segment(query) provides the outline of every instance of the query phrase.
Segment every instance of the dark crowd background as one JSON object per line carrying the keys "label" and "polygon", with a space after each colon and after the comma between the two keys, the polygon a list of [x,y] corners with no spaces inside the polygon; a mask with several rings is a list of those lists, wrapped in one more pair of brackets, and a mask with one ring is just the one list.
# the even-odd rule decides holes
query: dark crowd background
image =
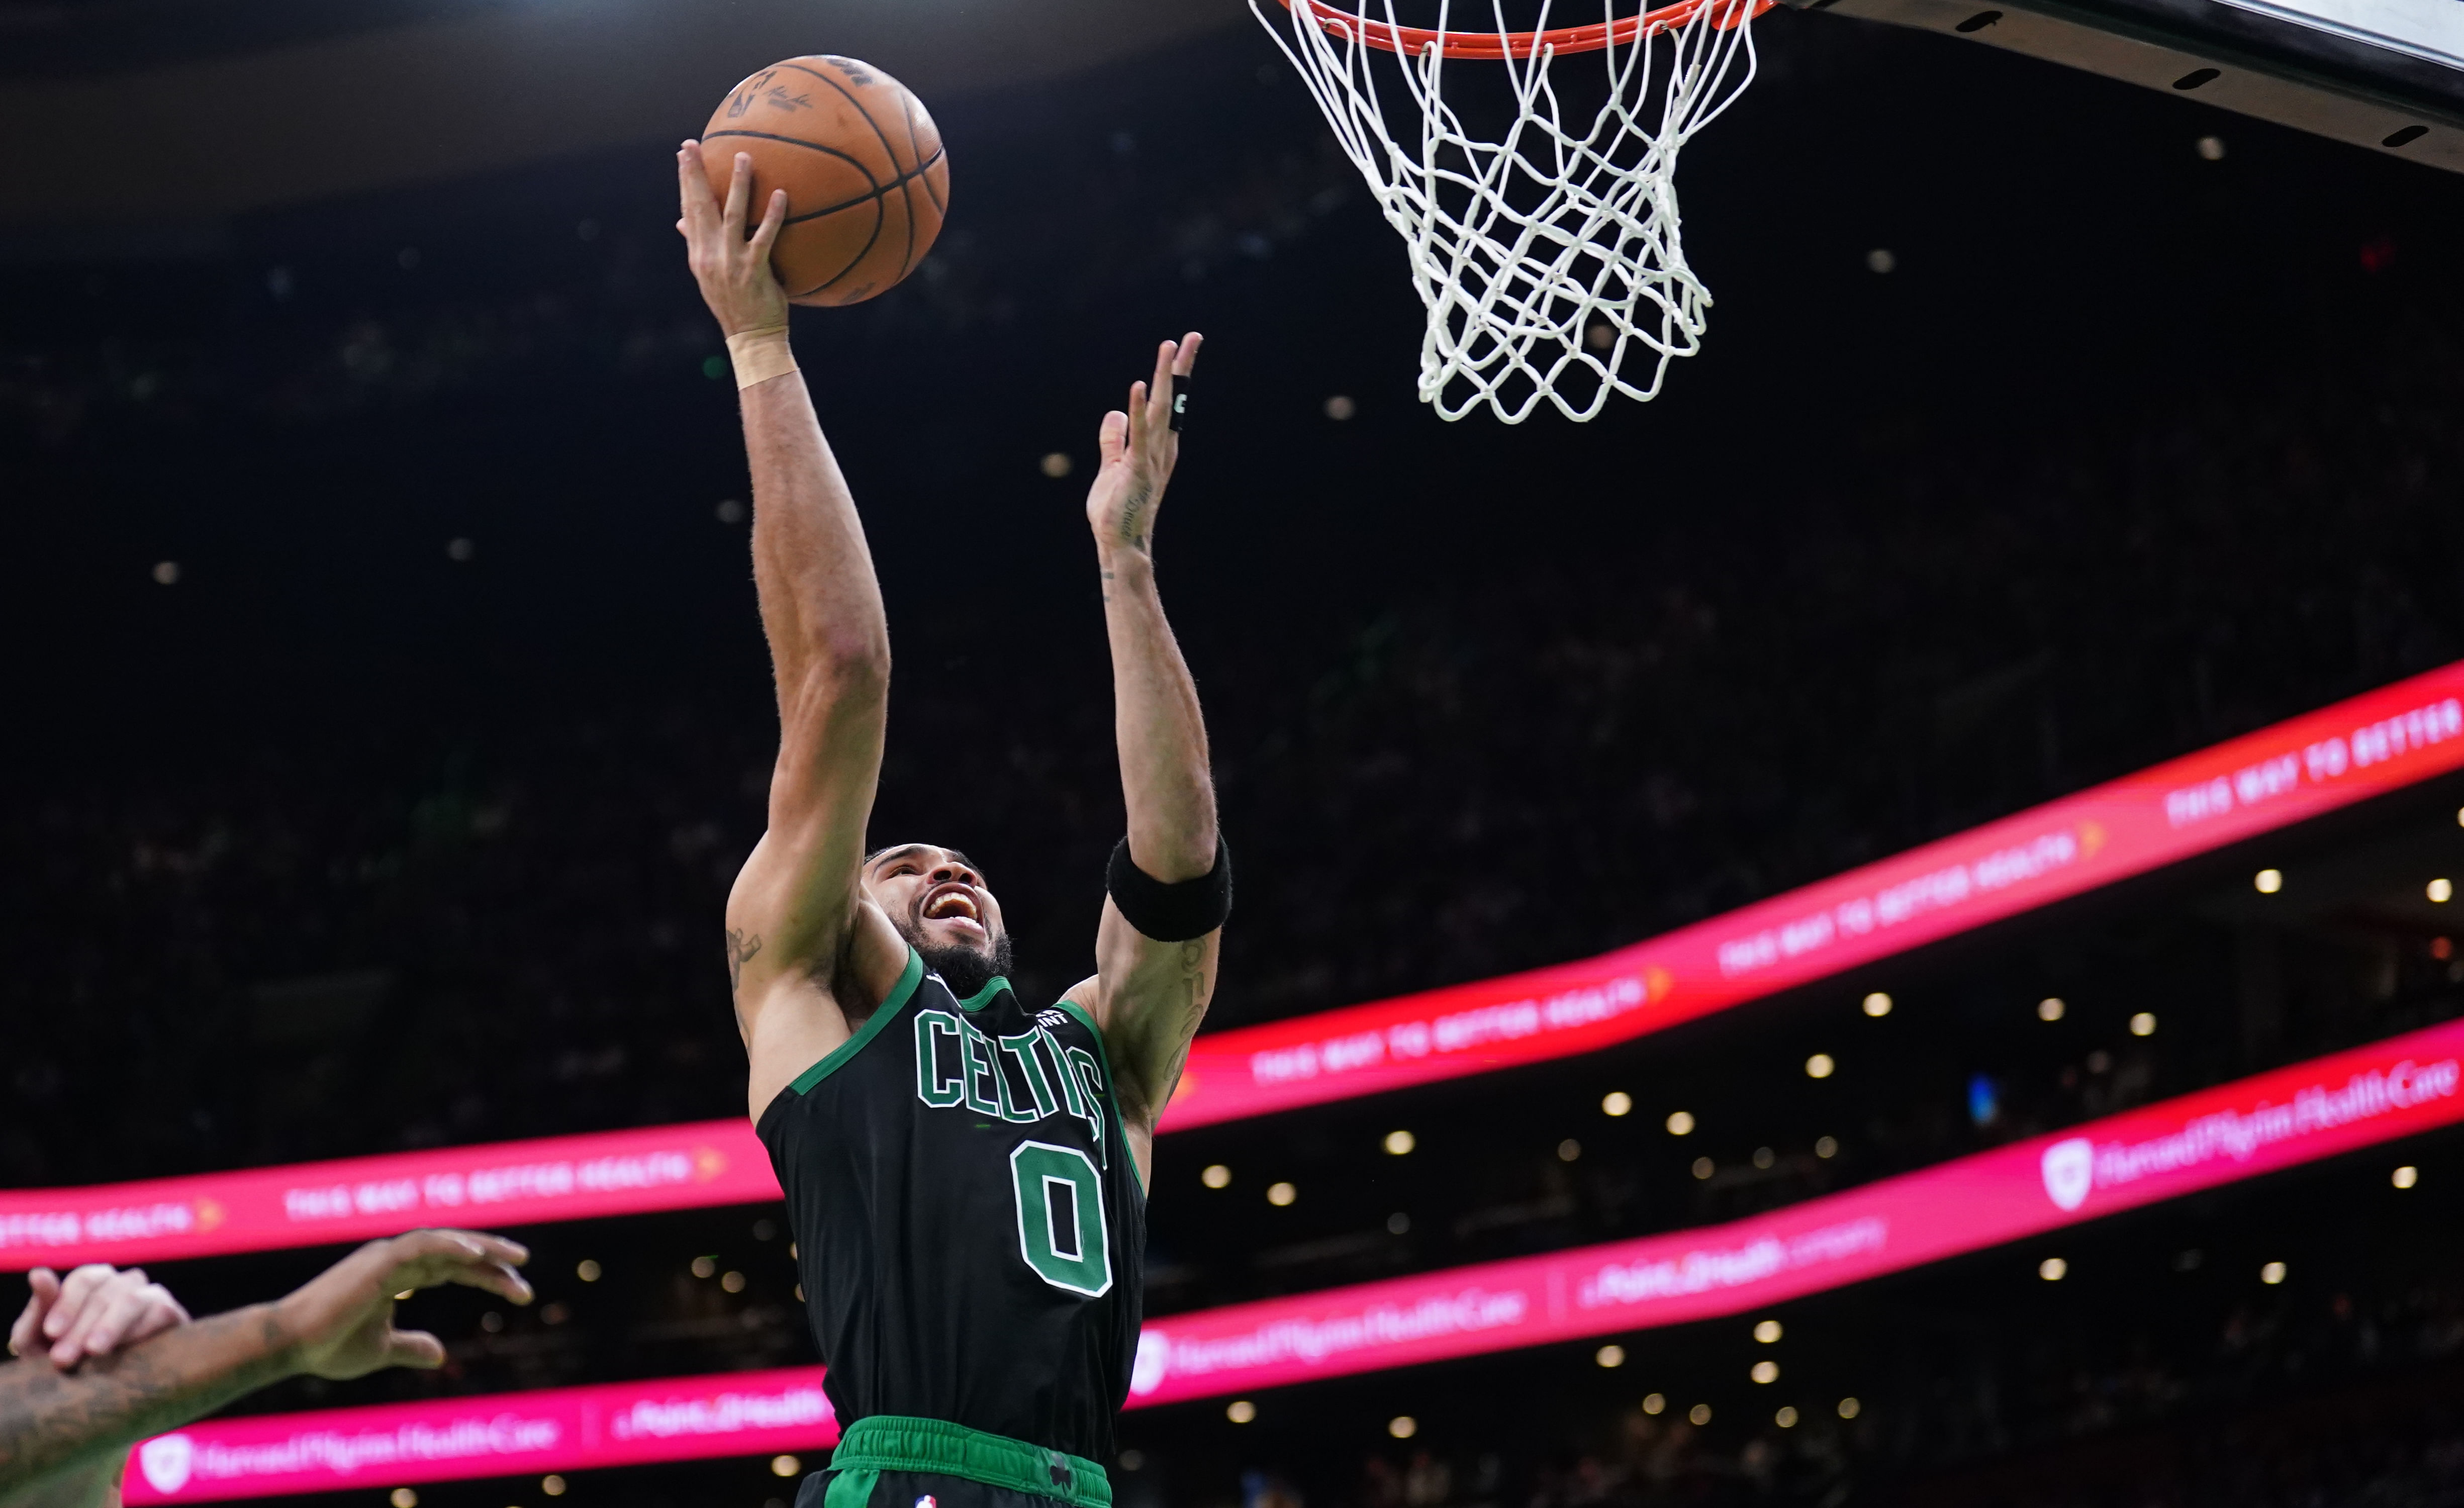
{"label": "dark crowd background", "polygon": [[[1241,893],[1213,1024],[1255,1022],[1600,951],[2464,654],[2457,512],[2464,193],[2431,171],[1942,40],[1775,12],[1754,92],[1687,154],[1688,252],[1719,298],[1706,348],[1656,402],[1575,425],[1440,424],[1411,398],[1419,316],[1393,236],[1264,38],[1241,32],[1054,87],[934,102],[954,154],[951,228],[912,283],[859,310],[799,316],[798,348],[872,533],[899,656],[875,842],[923,835],[980,857],[1019,936],[1022,987],[1048,995],[1084,972],[1118,805],[1099,615],[1079,508],[1096,423],[1165,334],[1208,332],[1198,418],[1158,535],[1166,596],[1205,696]],[[115,261],[16,260],[0,285],[0,436],[11,798],[1,810],[0,1184],[71,1184],[739,1113],[742,1080],[716,941],[720,902],[759,827],[775,726],[746,565],[744,475],[719,344],[677,256],[668,156],[642,151],[251,216]],[[1252,1461],[1156,1435],[1156,1493],[1399,1504],[1667,1501],[2441,1502],[2464,1480],[2454,1363],[2464,1299],[2402,1231],[2347,1284],[2179,1307],[2116,1278],[2095,1321],[1943,1328],[1865,1417],[1736,1433],[1599,1398],[1454,1429],[1383,1453],[1259,1431]],[[1749,1068],[1744,1038],[1700,1039],[1740,1124],[1667,1202],[1547,1184],[1647,1155],[1551,1119],[1551,1078],[1498,1112],[1533,1148],[1468,1137],[1439,1164],[1465,1191],[1412,1252],[1192,1224],[1156,1259],[1158,1310],[1739,1213],[2453,1012],[2453,975],[2407,933],[2401,982],[2321,1028],[2159,1063],[2116,1032],[2016,1050],[1981,1025],[1872,1080],[1855,1118],[1820,1119]],[[706,1239],[653,1224],[553,1236],[644,1253],[618,1361],[532,1314],[463,1328],[455,1387],[791,1360],[808,1343],[780,1295],[722,1298],[684,1262]],[[1301,1117],[1222,1155],[1332,1165],[1339,1127]],[[1575,1398],[1526,1374],[1549,1356],[1431,1372],[1464,1396]],[[201,1289],[263,1281],[289,1258],[192,1265]],[[647,1473],[607,1493],[693,1497],[709,1478]],[[1940,1307],[1885,1284],[1824,1304]],[[2009,1114],[1973,1115],[1976,1075],[2001,1079]],[[2267,1201],[2205,1213],[2263,1225]]]}

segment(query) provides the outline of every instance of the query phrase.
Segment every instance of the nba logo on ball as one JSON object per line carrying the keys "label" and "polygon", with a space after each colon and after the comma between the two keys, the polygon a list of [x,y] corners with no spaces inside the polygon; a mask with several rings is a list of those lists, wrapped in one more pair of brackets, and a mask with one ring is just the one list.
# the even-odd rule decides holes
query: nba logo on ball
{"label": "nba logo on ball", "polygon": [[2055,1204],[2064,1211],[2075,1211],[2084,1203],[2093,1186],[2093,1145],[2085,1138],[2072,1138],[2049,1146],[2042,1155],[2041,1170],[2046,1192]]}
{"label": "nba logo on ball", "polygon": [[146,1482],[157,1491],[167,1495],[179,1492],[189,1480],[193,1460],[192,1441],[187,1435],[174,1433],[146,1441],[138,1450],[139,1466]]}

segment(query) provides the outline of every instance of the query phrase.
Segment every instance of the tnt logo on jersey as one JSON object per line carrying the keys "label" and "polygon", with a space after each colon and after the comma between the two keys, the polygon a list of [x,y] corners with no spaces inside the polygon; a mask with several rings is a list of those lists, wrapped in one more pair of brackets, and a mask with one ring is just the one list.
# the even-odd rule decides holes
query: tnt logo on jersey
{"label": "tnt logo on jersey", "polygon": [[960,1107],[1011,1123],[1031,1124],[1063,1112],[1084,1123],[1100,1158],[1107,1153],[1104,1131],[1104,1076],[1101,1064],[1085,1047],[1062,1044],[1045,1012],[1031,1031],[998,1036],[986,1033],[968,1020],[945,1010],[925,1009],[914,1016],[916,1091],[923,1103],[935,1108]]}

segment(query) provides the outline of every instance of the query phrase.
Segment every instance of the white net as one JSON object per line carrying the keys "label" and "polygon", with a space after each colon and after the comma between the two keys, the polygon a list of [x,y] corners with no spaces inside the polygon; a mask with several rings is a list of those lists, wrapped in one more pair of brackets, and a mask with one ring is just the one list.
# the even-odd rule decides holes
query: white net
{"label": "white net", "polygon": [[[1563,29],[1533,44],[1523,37],[1548,31],[1548,0],[1535,26],[1509,32],[1502,0],[1488,0],[1493,27],[1465,32],[1451,25],[1452,0],[1439,0],[1433,30],[1400,26],[1392,0],[1353,0],[1373,13],[1354,14],[1319,0],[1284,0],[1286,24],[1270,16],[1268,0],[1249,0],[1253,11],[1295,65],[1407,250],[1415,283],[1428,312],[1418,392],[1449,421],[1485,403],[1506,423],[1521,423],[1545,396],[1573,420],[1592,419],[1614,392],[1646,402],[1659,393],[1670,360],[1699,350],[1711,296],[1684,260],[1673,176],[1681,149],[1751,81],[1755,61],[1749,19],[1771,0],[1697,0],[1643,14],[1607,0],[1600,24]],[[1603,70],[1577,89],[1551,80],[1551,66]],[[1390,104],[1399,121],[1418,115],[1418,138],[1403,144],[1390,127]],[[1464,111],[1505,122],[1483,132],[1465,125]],[[1586,127],[1579,117],[1601,85],[1607,92]],[[1585,104],[1561,108],[1561,96],[1580,94]],[[1473,100],[1449,99],[1449,81]]]}

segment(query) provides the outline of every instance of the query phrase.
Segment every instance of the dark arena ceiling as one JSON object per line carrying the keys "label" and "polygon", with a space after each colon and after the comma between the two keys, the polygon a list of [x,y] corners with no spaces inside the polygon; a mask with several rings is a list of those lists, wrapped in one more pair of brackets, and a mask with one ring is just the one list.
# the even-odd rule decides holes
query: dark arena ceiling
{"label": "dark arena ceiling", "polygon": [[1193,0],[1160,7],[1131,0],[1067,0],[1064,5],[991,6],[965,0],[734,0],[722,5],[663,0],[379,0],[341,7],[297,0],[9,0],[0,6],[0,125],[16,141],[57,140],[64,122],[76,122],[77,151],[19,155],[0,184],[0,230],[196,223],[303,200],[495,170],[618,144],[676,139],[697,130],[727,82],[780,57],[819,51],[898,59],[901,79],[931,99],[1057,77],[1243,20],[1239,0]]}

